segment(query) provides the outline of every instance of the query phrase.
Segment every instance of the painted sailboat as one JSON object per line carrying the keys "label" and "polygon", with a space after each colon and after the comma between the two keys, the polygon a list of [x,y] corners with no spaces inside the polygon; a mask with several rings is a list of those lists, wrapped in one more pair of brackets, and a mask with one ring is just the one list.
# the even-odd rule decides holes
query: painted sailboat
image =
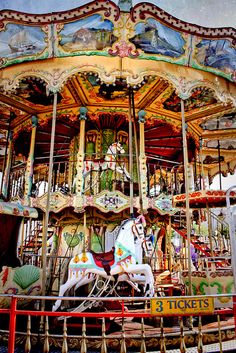
{"label": "painted sailboat", "polygon": [[26,30],[23,30],[19,32],[12,36],[8,44],[12,52],[25,52],[34,50],[36,47],[36,43],[34,39]]}

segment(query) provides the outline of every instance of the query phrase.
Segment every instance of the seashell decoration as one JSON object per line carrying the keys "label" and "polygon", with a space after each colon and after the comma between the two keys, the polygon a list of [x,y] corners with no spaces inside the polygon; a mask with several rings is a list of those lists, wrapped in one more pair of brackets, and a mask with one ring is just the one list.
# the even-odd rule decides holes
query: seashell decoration
{"label": "seashell decoration", "polygon": [[65,232],[67,233],[64,233],[64,237],[67,245],[69,246],[67,247],[73,248],[79,244],[83,239],[84,236],[82,232],[73,234],[70,234],[69,232]]}
{"label": "seashell decoration", "polygon": [[32,265],[23,265],[25,266],[16,269],[13,279],[13,281],[19,285],[22,289],[25,289],[30,286],[34,283],[39,280],[40,276],[40,269]]}

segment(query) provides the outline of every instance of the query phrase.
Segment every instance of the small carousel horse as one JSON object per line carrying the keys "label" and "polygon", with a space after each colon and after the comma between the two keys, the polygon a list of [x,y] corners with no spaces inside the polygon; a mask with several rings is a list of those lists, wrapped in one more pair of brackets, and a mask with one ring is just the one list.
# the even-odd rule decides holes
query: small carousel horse
{"label": "small carousel horse", "polygon": [[108,147],[108,148],[103,162],[100,162],[92,160],[85,160],[84,163],[84,172],[83,170],[84,177],[89,173],[92,171],[104,171],[108,169],[112,170],[118,172],[116,173],[124,174],[127,180],[130,180],[130,175],[125,166],[125,162],[118,162],[117,160],[118,154],[125,154],[125,150],[120,142],[116,142],[112,144]]}
{"label": "small carousel horse", "polygon": [[[59,296],[63,296],[65,292],[75,286],[77,288],[93,281],[98,275],[104,278],[111,278],[114,282],[117,274],[118,277],[125,275],[125,280],[130,278],[131,281],[137,282],[145,280],[144,287],[146,291],[145,295],[154,296],[154,279],[151,268],[148,264],[139,263],[135,251],[135,239],[138,238],[141,245],[145,238],[143,221],[145,223],[144,216],[140,216],[136,219],[129,219],[124,221],[121,225],[115,245],[112,251],[102,254],[93,253],[92,251],[84,252],[72,258],[69,264],[69,272],[67,282],[60,287]],[[61,299],[58,299],[53,306],[53,311],[57,310],[61,304]]]}

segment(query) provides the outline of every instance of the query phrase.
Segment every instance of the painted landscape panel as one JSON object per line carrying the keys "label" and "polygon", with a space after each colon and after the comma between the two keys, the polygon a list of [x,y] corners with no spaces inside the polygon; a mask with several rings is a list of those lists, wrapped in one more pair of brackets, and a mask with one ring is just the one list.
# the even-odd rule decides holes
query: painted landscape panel
{"label": "painted landscape panel", "polygon": [[183,55],[185,51],[184,49],[185,41],[180,33],[170,28],[151,18],[152,19],[148,19],[146,23],[138,23],[135,28],[136,34],[131,40],[131,41],[136,47],[141,49],[147,53],[159,54],[170,57],[174,58],[178,58]]}
{"label": "painted landscape panel", "polygon": [[223,39],[215,40],[203,39],[196,47],[197,49],[196,58],[199,64],[205,66],[214,68],[222,71],[233,76],[235,75],[236,69],[236,49],[229,40]]}
{"label": "painted landscape panel", "polygon": [[46,35],[40,27],[27,26],[10,23],[6,24],[6,29],[0,32],[0,55],[2,58],[13,59],[19,57],[25,56],[29,56],[40,54],[46,47],[46,43],[45,39]]}
{"label": "painted landscape panel", "polygon": [[102,16],[98,14],[93,15],[78,21],[71,23],[66,24],[60,33],[60,38],[59,44],[64,51],[72,52],[76,51],[85,50],[102,50],[107,47],[110,47],[115,42],[116,38],[113,33],[114,26],[112,22],[107,19],[103,20]]}

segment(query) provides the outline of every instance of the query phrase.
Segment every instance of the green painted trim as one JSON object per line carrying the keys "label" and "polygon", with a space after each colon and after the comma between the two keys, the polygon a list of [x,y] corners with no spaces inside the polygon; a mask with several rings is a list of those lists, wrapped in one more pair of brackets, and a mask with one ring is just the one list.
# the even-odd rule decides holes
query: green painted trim
{"label": "green painted trim", "polygon": [[199,64],[194,60],[194,62],[193,60],[190,67],[192,67],[192,68],[206,72],[212,73],[216,75],[216,76],[220,76],[227,79],[232,82],[234,82],[231,76],[231,74],[228,74],[221,70],[210,67],[203,66]]}
{"label": "green painted trim", "polygon": [[38,56],[20,57],[21,58],[9,59],[11,60],[6,59],[6,62],[2,57],[3,62],[0,68],[4,68],[9,66],[19,64],[25,62],[40,60],[42,60],[50,58],[50,54],[49,51],[46,51]]}
{"label": "green painted trim", "polygon": [[62,57],[66,57],[83,56],[102,56],[109,57],[111,56],[107,53],[109,52],[99,51],[89,51],[73,52],[69,53],[58,51],[58,55],[56,57],[60,58]]}
{"label": "green painted trim", "polygon": [[187,67],[188,58],[186,57],[182,57],[182,59],[173,59],[170,57],[163,56],[159,54],[156,54],[154,57],[154,54],[150,55],[148,55],[145,53],[141,53],[136,59],[141,59],[157,61],[162,61],[167,62],[173,64],[182,65],[186,65]]}

